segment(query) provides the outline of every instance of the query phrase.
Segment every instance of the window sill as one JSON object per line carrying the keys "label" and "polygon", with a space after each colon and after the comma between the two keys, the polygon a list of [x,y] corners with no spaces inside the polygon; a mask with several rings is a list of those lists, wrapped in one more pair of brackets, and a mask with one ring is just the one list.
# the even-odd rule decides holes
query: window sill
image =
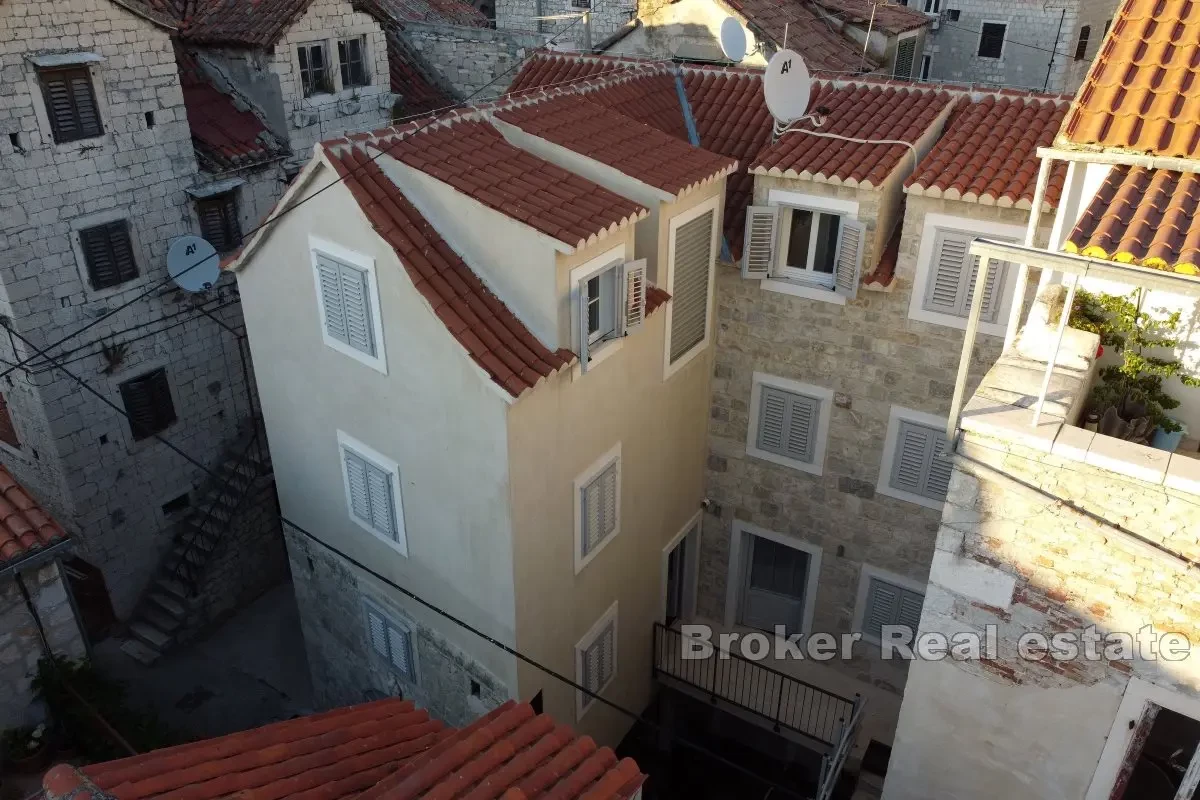
{"label": "window sill", "polygon": [[810,284],[804,284],[784,279],[770,278],[762,280],[762,288],[766,291],[770,291],[840,305],[846,305],[846,298],[838,294],[834,290]]}
{"label": "window sill", "polygon": [[876,493],[918,505],[938,511],[942,510],[944,506],[944,501],[937,501],[923,496],[900,490],[894,488],[884,481],[881,480],[876,487]]}
{"label": "window sill", "polygon": [[[918,308],[910,311],[909,317],[913,320],[942,326],[955,328],[966,331],[968,321],[967,318]],[[981,320],[978,326],[978,334],[1003,337],[1006,333],[1006,325],[998,322],[985,322]],[[1007,318],[1007,309],[1002,307],[1000,317]]]}
{"label": "window sill", "polygon": [[[620,337],[605,342],[596,350],[589,349],[588,371],[594,370],[601,363],[623,348],[625,337]],[[572,367],[572,380],[577,379],[583,375],[581,364],[577,359]]]}
{"label": "window sill", "polygon": [[798,461],[752,447],[747,447],[746,452],[748,456],[814,475],[821,476],[824,468],[821,464]]}

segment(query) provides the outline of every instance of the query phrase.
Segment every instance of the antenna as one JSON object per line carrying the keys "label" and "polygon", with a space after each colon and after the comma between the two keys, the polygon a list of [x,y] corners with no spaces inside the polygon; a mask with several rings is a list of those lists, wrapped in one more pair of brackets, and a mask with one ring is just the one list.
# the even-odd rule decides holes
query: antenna
{"label": "antenna", "polygon": [[194,293],[208,290],[216,283],[220,275],[220,259],[215,248],[203,238],[193,235],[186,235],[173,240],[167,253],[167,264],[168,274],[181,289]]}
{"label": "antenna", "polygon": [[779,124],[787,125],[805,116],[811,96],[811,80],[809,72],[801,56],[792,50],[783,49],[776,52],[769,62],[763,79],[765,99],[769,111]]}
{"label": "antenna", "polygon": [[720,48],[727,59],[734,63],[739,63],[744,59],[747,53],[747,36],[746,31],[738,20],[731,16],[723,21],[720,30]]}

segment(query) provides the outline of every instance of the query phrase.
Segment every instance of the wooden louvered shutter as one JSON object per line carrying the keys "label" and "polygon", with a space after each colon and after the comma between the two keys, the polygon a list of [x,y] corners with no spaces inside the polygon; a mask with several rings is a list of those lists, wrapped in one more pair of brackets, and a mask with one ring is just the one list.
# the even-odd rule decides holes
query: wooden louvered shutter
{"label": "wooden louvered shutter", "polygon": [[340,268],[342,296],[348,344],[363,353],[372,356],[376,355],[369,301],[368,276],[365,271],[342,264]]}
{"label": "wooden louvered shutter", "polygon": [[354,517],[367,524],[372,524],[372,510],[368,480],[367,462],[360,456],[349,450],[344,450],[344,455],[350,501],[351,512]]}
{"label": "wooden louvered shutter", "polygon": [[39,73],[47,113],[55,142],[61,143],[99,136],[103,133],[90,74],[86,67],[46,70]]}
{"label": "wooden louvered shutter", "polygon": [[680,226],[675,232],[672,286],[672,317],[670,337],[670,362],[674,363],[704,340],[707,331],[709,287],[713,258],[712,239],[715,212],[711,210]]}
{"label": "wooden louvered shutter", "polygon": [[618,464],[613,462],[581,489],[581,555],[586,556],[616,530],[618,514]]}
{"label": "wooden louvered shutter", "polygon": [[164,429],[176,420],[176,416],[165,369],[158,369],[148,374],[121,384],[120,391],[133,438],[137,440],[144,439]]}
{"label": "wooden louvered shutter", "polygon": [[903,79],[911,79],[915,58],[917,37],[913,36],[900,41],[897,46],[893,73],[893,77]]}
{"label": "wooden louvered shutter", "polygon": [[640,259],[635,261],[627,262],[622,267],[623,306],[621,313],[622,334],[627,334],[641,326],[645,318],[646,306],[646,259]]}
{"label": "wooden louvered shutter", "polygon": [[136,277],[138,273],[127,221],[119,220],[82,230],[79,234],[86,267],[93,288],[100,289],[115,286]]}
{"label": "wooden louvered shutter", "polygon": [[368,634],[372,649],[379,655],[385,658],[389,658],[389,649],[385,623],[383,617],[368,607],[367,612]]}
{"label": "wooden louvered shutter", "polygon": [[589,338],[590,334],[589,323],[589,309],[590,299],[587,280],[579,281],[578,304],[575,312],[577,322],[579,342],[579,364],[581,374],[587,373],[590,359],[589,346]]}
{"label": "wooden louvered shutter", "polygon": [[342,283],[339,263],[317,253],[316,259],[326,334],[333,339],[348,344],[347,326],[342,293]]}
{"label": "wooden louvered shutter", "polygon": [[945,501],[953,463],[947,454],[947,441],[943,432],[901,419],[894,453],[890,485],[894,488],[937,501]]}
{"label": "wooden louvered shutter", "polygon": [[409,632],[394,625],[388,625],[388,640],[391,665],[406,679],[412,680],[411,639]]}
{"label": "wooden louvered shutter", "polygon": [[835,293],[849,299],[856,298],[861,272],[863,256],[865,227],[859,221],[842,217],[837,254],[835,261]]}
{"label": "wooden louvered shutter", "polygon": [[598,681],[598,688],[603,687],[613,675],[615,670],[615,620],[607,625],[600,637],[600,665]]}
{"label": "wooden louvered shutter", "polygon": [[815,458],[816,434],[820,411],[819,401],[815,398],[787,392],[779,388],[763,385],[760,391],[760,403],[756,447],[761,450],[811,464]]}
{"label": "wooden louvered shutter", "polygon": [[392,475],[372,464],[366,464],[370,510],[370,516],[372,527],[378,532],[394,540],[397,532],[393,499]]}
{"label": "wooden louvered shutter", "polygon": [[779,208],[774,206],[750,206],[747,210],[743,247],[742,276],[748,279],[764,279],[770,276],[775,267],[774,261],[777,247]]}
{"label": "wooden louvered shutter", "polygon": [[909,590],[903,590],[900,597],[897,611],[896,624],[905,626],[911,630],[915,636],[919,628],[924,597],[923,595]]}
{"label": "wooden louvered shutter", "polygon": [[863,620],[863,632],[866,636],[877,639],[882,639],[882,626],[892,624],[895,617],[899,599],[899,588],[878,579],[870,579]]}
{"label": "wooden louvered shutter", "polygon": [[220,253],[230,252],[241,244],[241,233],[238,218],[236,192],[229,192],[221,195],[197,201],[197,214],[199,219],[201,235]]}
{"label": "wooden louvered shutter", "polygon": [[[981,313],[981,320],[985,322],[995,322],[999,314],[1001,298],[997,287],[1002,287],[1007,266],[1007,262],[999,262],[992,260],[985,288]],[[970,255],[969,260],[967,287],[959,314],[965,318],[969,315],[973,298],[974,289],[981,269],[979,256]]]}
{"label": "wooden louvered shutter", "polygon": [[963,292],[963,274],[971,239],[956,232],[938,229],[935,236],[933,265],[927,282],[924,306],[926,310],[942,312],[961,316]]}

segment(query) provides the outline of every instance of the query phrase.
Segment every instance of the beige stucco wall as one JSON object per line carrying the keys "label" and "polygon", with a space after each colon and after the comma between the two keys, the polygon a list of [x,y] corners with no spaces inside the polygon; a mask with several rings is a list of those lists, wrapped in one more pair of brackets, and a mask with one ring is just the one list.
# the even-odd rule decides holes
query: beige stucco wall
{"label": "beige stucco wall", "polygon": [[[706,421],[712,344],[664,381],[667,307],[661,307],[648,317],[643,327],[624,339],[620,350],[582,374],[565,372],[519,400],[510,410],[508,427],[513,518],[518,648],[564,675],[575,678],[575,645],[616,600],[618,604],[618,675],[604,697],[639,713],[649,700],[652,623],[661,618],[663,549],[699,511],[703,495]],[[619,442],[621,446],[620,531],[577,575],[574,560],[575,502],[573,481]],[[519,666],[520,697],[526,699],[543,690],[545,709],[563,723],[576,721],[575,690],[528,666]],[[629,727],[628,717],[594,703],[575,727],[604,743],[615,744]],[[660,247],[661,263],[665,263],[670,218],[724,192],[722,182],[663,208]],[[595,254],[583,253],[559,260],[560,287],[565,290],[568,271]]]}
{"label": "beige stucco wall", "polygon": [[[511,536],[508,521],[508,452],[504,394],[474,363],[418,293],[396,255],[370,227],[347,189],[338,185],[284,215],[238,276],[283,515],[383,575],[502,641],[512,642],[515,626]],[[323,344],[309,249],[309,236],[324,238],[375,259],[388,371],[385,375]],[[398,463],[408,558],[350,520],[345,497],[337,434],[340,430]],[[437,631],[507,686],[516,687],[513,660],[498,649],[352,569],[356,580],[373,584],[415,621]],[[368,658],[368,652],[337,652],[357,645],[362,620],[337,618],[316,601],[310,608],[301,603],[309,649],[336,666],[344,660]],[[332,172],[324,168],[299,198],[311,196],[331,183]],[[298,586],[308,577],[295,575]]]}

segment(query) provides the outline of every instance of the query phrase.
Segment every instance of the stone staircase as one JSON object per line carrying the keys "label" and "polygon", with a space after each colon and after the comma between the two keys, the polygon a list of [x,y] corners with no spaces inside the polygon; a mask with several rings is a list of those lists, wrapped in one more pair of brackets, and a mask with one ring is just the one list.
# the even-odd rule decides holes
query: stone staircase
{"label": "stone staircase", "polygon": [[126,639],[120,647],[124,652],[144,664],[153,663],[177,643],[187,624],[193,596],[212,555],[232,525],[243,502],[260,480],[272,472],[267,446],[259,427],[246,424],[237,439],[226,448],[213,475],[208,476],[188,517],[176,526],[173,546],[163,559],[129,620]]}

